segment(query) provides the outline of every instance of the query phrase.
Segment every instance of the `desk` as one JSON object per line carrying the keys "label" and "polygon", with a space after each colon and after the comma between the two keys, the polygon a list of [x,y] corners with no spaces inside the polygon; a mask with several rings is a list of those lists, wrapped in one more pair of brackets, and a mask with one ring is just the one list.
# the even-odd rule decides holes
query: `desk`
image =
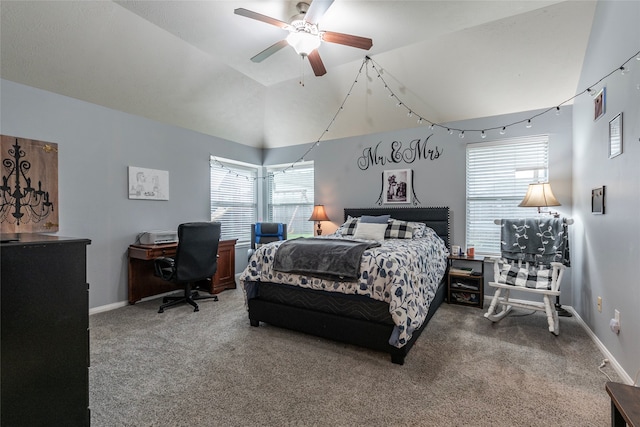
{"label": "desk", "polygon": [[640,388],[615,382],[607,382],[605,388],[611,399],[611,425],[614,427],[623,427],[626,425],[633,427],[640,427]]}
{"label": "desk", "polygon": [[[161,279],[154,274],[154,259],[161,256],[173,257],[176,253],[177,243],[157,245],[144,245],[140,244],[130,245],[128,251],[128,287],[129,303],[134,304],[141,299],[146,297],[168,292],[182,288]],[[212,294],[219,293],[226,289],[232,289],[236,287],[235,280],[235,246],[237,239],[231,240],[220,240],[218,250],[218,265],[216,273],[212,278],[210,288],[205,290]]]}

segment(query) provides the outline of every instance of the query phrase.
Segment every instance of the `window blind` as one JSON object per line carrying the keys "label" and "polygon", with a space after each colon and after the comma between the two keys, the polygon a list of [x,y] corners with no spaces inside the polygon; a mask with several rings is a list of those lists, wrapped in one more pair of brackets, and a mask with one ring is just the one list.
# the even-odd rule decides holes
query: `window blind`
{"label": "window blind", "polygon": [[211,211],[211,221],[221,221],[221,239],[238,239],[238,244],[249,243],[251,236],[251,225],[257,221],[257,186],[258,166],[250,165],[223,159],[218,159],[224,166],[214,160],[211,155],[210,166],[210,173],[211,183],[210,187]]}
{"label": "window blind", "polygon": [[542,135],[533,137],[511,139],[498,142],[491,142],[468,144],[466,152],[466,245],[474,245],[476,253],[493,254],[500,254],[500,227],[494,223],[494,219],[533,216],[537,215],[537,209],[517,207],[526,193],[530,182],[546,182],[548,178],[548,136]]}
{"label": "window blind", "polygon": [[273,166],[267,167],[267,218],[272,222],[281,222],[287,224],[287,232],[288,238],[313,235],[314,223],[308,220],[312,213],[314,205],[314,162],[301,162],[292,166]]}

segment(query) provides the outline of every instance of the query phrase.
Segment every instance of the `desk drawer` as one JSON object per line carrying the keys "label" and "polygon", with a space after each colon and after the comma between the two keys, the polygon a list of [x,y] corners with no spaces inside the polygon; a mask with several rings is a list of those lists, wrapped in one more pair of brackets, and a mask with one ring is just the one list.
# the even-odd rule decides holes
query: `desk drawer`
{"label": "desk drawer", "polygon": [[132,258],[148,260],[164,256],[173,257],[176,253],[176,245],[165,247],[155,246],[157,247],[149,247],[129,246],[129,257]]}

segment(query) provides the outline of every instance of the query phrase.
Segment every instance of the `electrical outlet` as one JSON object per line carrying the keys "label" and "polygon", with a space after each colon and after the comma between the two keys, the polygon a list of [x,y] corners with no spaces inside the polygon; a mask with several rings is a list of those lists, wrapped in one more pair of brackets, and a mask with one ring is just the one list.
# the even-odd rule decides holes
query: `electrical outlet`
{"label": "electrical outlet", "polygon": [[599,296],[597,299],[597,304],[598,312],[602,312],[602,297]]}

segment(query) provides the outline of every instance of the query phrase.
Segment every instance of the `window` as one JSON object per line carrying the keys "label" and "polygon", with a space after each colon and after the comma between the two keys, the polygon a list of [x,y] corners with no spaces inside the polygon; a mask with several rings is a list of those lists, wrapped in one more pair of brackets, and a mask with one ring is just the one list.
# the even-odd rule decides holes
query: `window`
{"label": "window", "polygon": [[314,166],[313,162],[296,163],[292,169],[290,165],[281,167],[275,166],[267,167],[267,219],[272,222],[281,222],[287,224],[287,232],[288,238],[313,235],[314,223],[308,220],[313,210],[314,204]]}
{"label": "window", "polygon": [[210,175],[211,183],[210,188],[211,196],[211,221],[221,221],[221,239],[238,239],[238,244],[249,243],[251,236],[251,225],[256,222],[257,214],[257,188],[258,166],[222,159],[217,160],[211,155],[210,162]]}
{"label": "window", "polygon": [[520,138],[497,142],[467,144],[466,161],[467,176],[466,181],[466,245],[474,245],[476,253],[493,254],[500,254],[500,228],[493,221],[501,218],[537,215],[537,209],[517,207],[528,190],[528,184],[535,182],[546,182],[548,178],[548,136]]}

